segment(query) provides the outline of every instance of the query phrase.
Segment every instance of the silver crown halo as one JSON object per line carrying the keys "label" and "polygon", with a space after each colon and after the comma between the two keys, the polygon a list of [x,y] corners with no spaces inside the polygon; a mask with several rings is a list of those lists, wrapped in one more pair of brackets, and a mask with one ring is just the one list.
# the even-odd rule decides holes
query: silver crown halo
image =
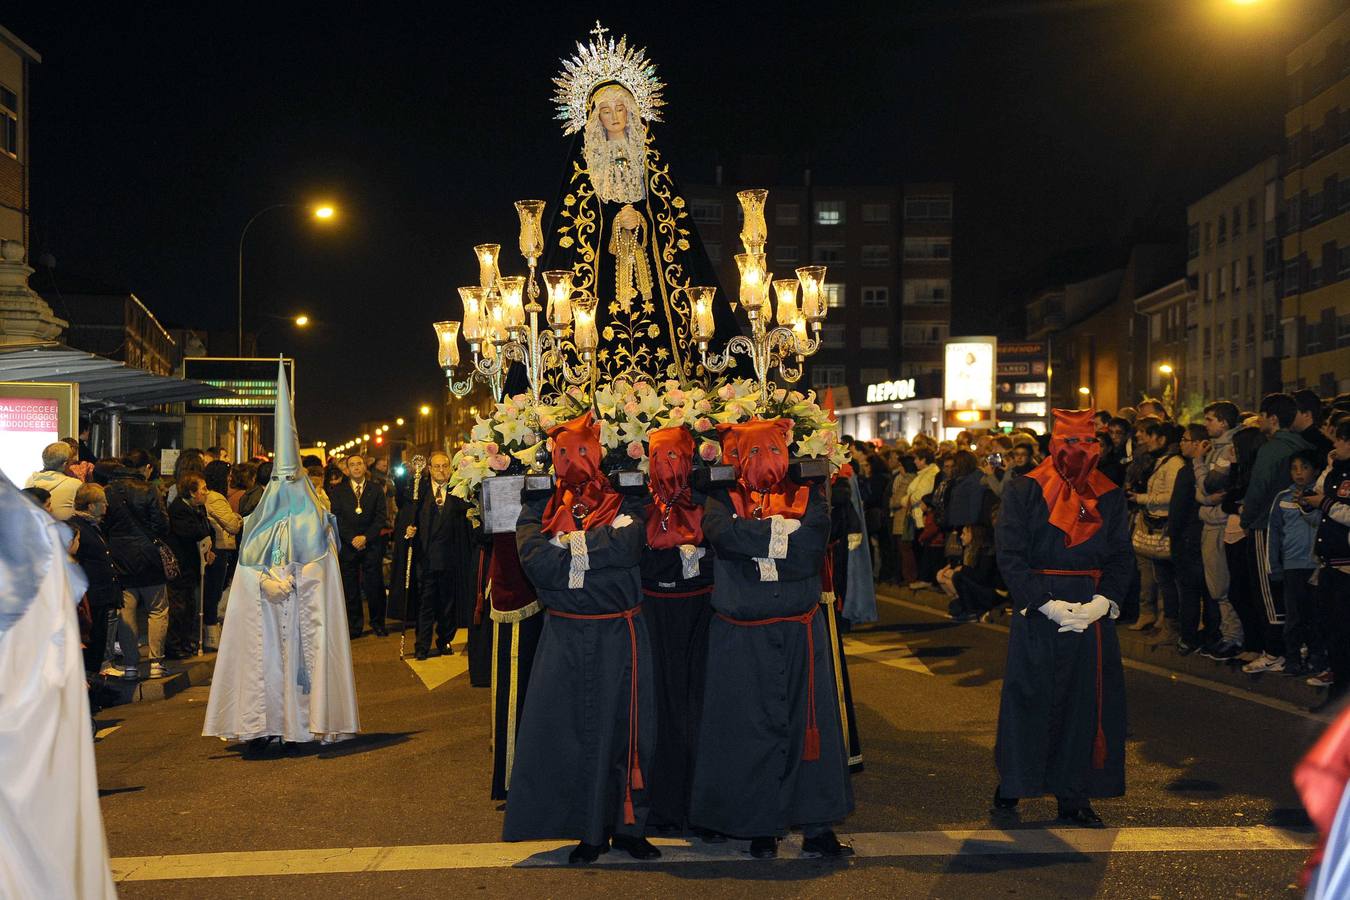
{"label": "silver crown halo", "polygon": [[645,48],[627,46],[627,35],[616,41],[603,35],[608,31],[597,22],[591,33],[596,38],[585,44],[577,42],[577,54],[562,60],[563,69],[553,80],[557,88],[554,97],[558,110],[556,118],[564,123],[564,134],[573,134],[584,130],[588,117],[590,96],[598,86],[608,82],[620,84],[632,95],[637,105],[637,113],[643,121],[661,121],[661,108],[666,104],[661,95],[665,85],[656,77],[656,66],[645,57]]}

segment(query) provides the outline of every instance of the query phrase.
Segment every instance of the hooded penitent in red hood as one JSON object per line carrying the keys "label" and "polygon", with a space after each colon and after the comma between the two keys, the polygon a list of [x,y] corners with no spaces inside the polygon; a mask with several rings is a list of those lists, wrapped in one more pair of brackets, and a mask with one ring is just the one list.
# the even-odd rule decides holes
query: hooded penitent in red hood
{"label": "hooded penitent in red hood", "polygon": [[787,482],[786,477],[789,460],[788,439],[793,429],[793,419],[781,418],[776,420],[753,419],[744,423],[719,425],[724,461],[735,469],[737,482],[730,494],[737,515],[744,518],[767,518],[774,515],[800,519],[806,509],[810,487]]}
{"label": "hooded penitent in red hood", "polygon": [[692,500],[689,482],[693,462],[694,442],[691,433],[685,427],[669,427],[652,431],[649,436],[650,488],[653,502],[647,513],[647,544],[654,549],[668,549],[684,544],[699,545],[703,539],[701,524],[703,509]]}
{"label": "hooded penitent in red hood", "polygon": [[621,506],[621,498],[599,468],[603,455],[599,440],[599,428],[589,411],[578,418],[550,429],[547,434],[553,441],[552,455],[557,484],[543,514],[543,530],[552,535],[608,525],[613,521]]}
{"label": "hooded penitent in red hood", "polygon": [[1095,534],[1102,524],[1097,502],[1098,498],[1118,486],[1096,469],[1101,447],[1096,438],[1094,423],[1094,409],[1073,410],[1053,409],[1054,423],[1050,445],[1050,455],[1027,475],[1039,483],[1048,508],[1050,523],[1065,533],[1065,546],[1072,547],[1085,542]]}

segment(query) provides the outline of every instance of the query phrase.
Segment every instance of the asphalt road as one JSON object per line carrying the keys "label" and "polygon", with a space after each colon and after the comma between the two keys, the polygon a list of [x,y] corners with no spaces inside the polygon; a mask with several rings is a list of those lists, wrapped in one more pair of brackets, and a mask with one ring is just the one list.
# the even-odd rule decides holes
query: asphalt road
{"label": "asphalt road", "polygon": [[[398,655],[398,638],[365,637],[353,643],[363,735],[354,741],[277,758],[245,760],[239,746],[199,737],[208,688],[193,688],[166,701],[118,707],[101,713],[97,759],[107,835],[116,871],[130,876],[118,885],[123,897],[389,897],[475,891],[477,896],[589,896],[601,890],[631,896],[712,896],[1139,897],[1292,897],[1309,835],[1288,775],[1294,762],[1324,727],[1315,718],[1128,668],[1128,796],[1095,804],[1112,833],[1055,832],[1053,799],[1024,803],[1020,821],[991,823],[992,753],[1005,635],[989,626],[955,625],[917,608],[884,601],[881,624],[856,630],[848,641],[866,768],[854,781],[858,810],[839,832],[858,835],[860,857],[842,864],[789,858],[753,862],[738,845],[673,847],[661,863],[623,863],[611,852],[602,865],[582,870],[553,865],[559,854],[500,844],[501,812],[489,798],[489,694],[459,675],[432,689]],[[183,854],[223,854],[229,857],[162,859]],[[222,869],[227,860],[231,877],[204,877]],[[1257,849],[1269,837],[1284,849]],[[934,837],[932,831],[985,833]]]}

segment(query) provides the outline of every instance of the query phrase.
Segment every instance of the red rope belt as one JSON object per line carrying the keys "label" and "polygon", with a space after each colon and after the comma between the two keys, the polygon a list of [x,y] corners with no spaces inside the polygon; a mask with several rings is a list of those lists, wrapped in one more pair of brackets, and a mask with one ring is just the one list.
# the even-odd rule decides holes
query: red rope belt
{"label": "red rope belt", "polygon": [[483,571],[486,558],[486,550],[480,547],[478,554],[478,560],[475,584],[476,595],[473,621],[474,625],[480,625],[482,621],[485,594],[484,590]]}
{"label": "red rope belt", "polygon": [[[1092,749],[1092,767],[1099,770],[1104,769],[1107,751],[1103,725],[1103,658],[1101,624],[1099,620],[1093,623],[1095,635],[1096,651],[1096,698],[1097,726]],[[1078,576],[1091,577],[1094,582],[1094,588],[1099,584],[1103,573],[1100,569],[1069,570],[1063,569],[1034,569],[1035,574],[1058,576]]]}
{"label": "red rope belt", "polygon": [[614,613],[586,614],[571,613],[553,609],[547,610],[550,615],[565,619],[589,621],[624,619],[629,630],[631,653],[631,666],[627,779],[625,787],[624,822],[627,826],[636,824],[635,813],[632,795],[633,790],[643,790],[645,785],[640,766],[638,743],[639,699],[638,674],[638,648],[634,618],[642,609],[641,604],[630,609]]}
{"label": "red rope belt", "polygon": [[820,737],[817,721],[816,711],[814,643],[812,621],[821,606],[817,602],[807,612],[794,616],[775,617],[755,620],[740,620],[718,613],[719,618],[731,624],[743,627],[758,627],[782,623],[801,623],[806,631],[808,658],[807,712],[802,759],[806,761],[817,761],[820,756]]}

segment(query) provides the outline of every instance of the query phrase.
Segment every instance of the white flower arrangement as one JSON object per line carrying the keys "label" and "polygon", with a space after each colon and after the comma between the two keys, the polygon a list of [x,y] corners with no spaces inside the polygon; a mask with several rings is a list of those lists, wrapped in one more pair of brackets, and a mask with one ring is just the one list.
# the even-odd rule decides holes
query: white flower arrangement
{"label": "white flower arrangement", "polygon": [[[645,473],[648,469],[646,446],[649,434],[659,428],[681,426],[689,428],[697,439],[699,458],[710,464],[721,457],[717,425],[744,422],[754,417],[794,419],[793,440],[797,456],[827,458],[836,468],[847,461],[848,455],[838,441],[838,426],[816,402],[815,393],[778,388],[762,399],[757,381],[739,377],[708,388],[699,385],[683,386],[673,379],[657,385],[620,379],[596,388],[593,403],[600,426],[600,442],[608,452],[621,451]],[[452,495],[476,504],[478,487],[484,479],[511,470],[513,459],[523,466],[532,466],[540,449],[548,444],[543,432],[582,414],[588,407],[583,390],[575,386],[533,411],[529,395],[521,394],[499,401],[489,418],[479,418],[471,431],[470,440],[452,459]]]}

